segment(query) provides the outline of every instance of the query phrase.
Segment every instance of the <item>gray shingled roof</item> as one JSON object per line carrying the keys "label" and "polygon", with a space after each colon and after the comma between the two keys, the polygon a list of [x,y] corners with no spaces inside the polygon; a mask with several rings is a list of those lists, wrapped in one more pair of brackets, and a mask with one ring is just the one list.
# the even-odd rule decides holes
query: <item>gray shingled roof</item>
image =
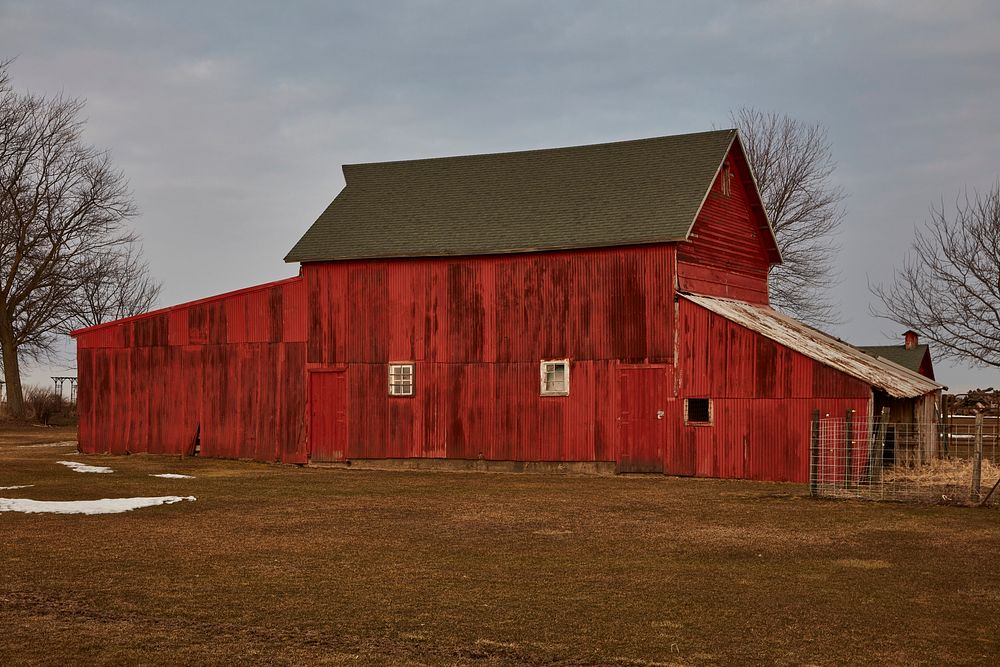
{"label": "gray shingled roof", "polygon": [[287,263],[347,259],[490,254],[680,241],[685,240],[720,166],[737,135],[735,129],[576,147],[343,166],[346,186],[286,256]]}
{"label": "gray shingled roof", "polygon": [[859,349],[868,354],[886,359],[894,363],[914,371],[918,372],[924,357],[928,349],[928,344],[918,344],[913,349],[907,350],[904,345],[872,346],[858,346]]}

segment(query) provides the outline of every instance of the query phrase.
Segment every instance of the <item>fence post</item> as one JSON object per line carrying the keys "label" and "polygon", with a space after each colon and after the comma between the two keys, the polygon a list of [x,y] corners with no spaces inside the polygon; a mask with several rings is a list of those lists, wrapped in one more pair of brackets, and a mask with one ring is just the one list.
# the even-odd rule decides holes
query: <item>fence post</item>
{"label": "fence post", "polygon": [[983,419],[981,412],[977,411],[976,414],[974,446],[972,465],[971,498],[974,501],[979,500],[981,487],[981,470],[983,451],[982,435]]}
{"label": "fence post", "polygon": [[[997,458],[997,440],[1000,439],[1000,413],[998,413],[993,422],[993,434],[990,438],[990,454],[987,458],[995,465],[1000,462]],[[984,443],[983,448],[983,456],[986,456],[986,446]]]}
{"label": "fence post", "polygon": [[924,461],[924,449],[925,443],[924,438],[926,429],[924,423],[918,420],[914,426],[915,433],[915,450],[914,454],[915,458],[915,467],[919,467]]}
{"label": "fence post", "polygon": [[884,445],[889,414],[888,407],[883,407],[881,413],[878,418],[876,427],[872,432],[872,439],[869,450],[868,461],[868,482],[870,483],[874,481],[876,477],[876,471],[881,474]]}
{"label": "fence post", "polygon": [[948,395],[944,393],[941,397],[941,408],[938,412],[938,449],[936,458],[943,459],[948,458],[948,427],[945,421],[948,417]]}
{"label": "fence post", "polygon": [[818,479],[817,472],[819,448],[819,423],[820,413],[818,409],[813,409],[811,419],[810,444],[810,495],[815,497],[818,493]]}
{"label": "fence post", "polygon": [[853,471],[853,440],[854,436],[853,427],[853,421],[854,409],[847,409],[845,417],[845,434],[846,456],[844,478],[845,486],[850,487],[852,483]]}

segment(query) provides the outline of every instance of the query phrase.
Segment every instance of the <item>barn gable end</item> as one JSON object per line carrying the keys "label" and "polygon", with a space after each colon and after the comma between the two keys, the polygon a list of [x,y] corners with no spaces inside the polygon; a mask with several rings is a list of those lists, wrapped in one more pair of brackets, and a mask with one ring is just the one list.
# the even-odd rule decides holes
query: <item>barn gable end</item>
{"label": "barn gable end", "polygon": [[681,290],[713,296],[733,298],[764,304],[768,303],[767,278],[770,265],[780,259],[773,233],[764,213],[754,180],[744,156],[741,144],[737,140],[726,155],[686,240],[678,244],[678,285]]}

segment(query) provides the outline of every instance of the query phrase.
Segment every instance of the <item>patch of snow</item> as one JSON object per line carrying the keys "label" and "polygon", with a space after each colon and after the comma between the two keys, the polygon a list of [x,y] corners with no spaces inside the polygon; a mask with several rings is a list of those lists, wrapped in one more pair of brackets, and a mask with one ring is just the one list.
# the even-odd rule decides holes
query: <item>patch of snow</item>
{"label": "patch of snow", "polygon": [[162,474],[150,474],[150,476],[161,478],[174,479],[194,479],[195,477],[190,475],[170,473],[164,473]]}
{"label": "patch of snow", "polygon": [[78,462],[61,460],[56,462],[66,466],[77,472],[84,473],[113,473],[114,471],[110,467],[89,465]]}
{"label": "patch of snow", "polygon": [[11,490],[27,488],[35,486],[32,483],[27,485],[22,485],[4,486],[0,486],[0,490]]}
{"label": "patch of snow", "polygon": [[17,447],[22,448],[54,447],[60,447],[77,446],[77,441],[60,441],[62,442],[48,443],[37,444],[21,445],[17,445]]}
{"label": "patch of snow", "polygon": [[18,499],[0,498],[0,512],[79,514],[91,515],[121,513],[144,507],[176,503],[186,500],[193,501],[197,498],[193,496],[182,497],[178,496],[163,496],[159,497],[141,497],[106,499],[83,501],[43,501],[27,499]]}

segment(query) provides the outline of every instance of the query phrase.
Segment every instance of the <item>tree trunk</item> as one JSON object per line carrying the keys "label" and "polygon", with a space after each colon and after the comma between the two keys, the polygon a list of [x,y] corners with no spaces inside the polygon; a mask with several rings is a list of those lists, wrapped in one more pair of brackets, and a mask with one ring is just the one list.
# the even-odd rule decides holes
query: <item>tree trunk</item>
{"label": "tree trunk", "polygon": [[25,419],[26,415],[19,369],[18,355],[11,324],[7,319],[6,314],[0,310],[0,350],[2,356],[7,403],[7,409],[10,416],[16,419]]}

